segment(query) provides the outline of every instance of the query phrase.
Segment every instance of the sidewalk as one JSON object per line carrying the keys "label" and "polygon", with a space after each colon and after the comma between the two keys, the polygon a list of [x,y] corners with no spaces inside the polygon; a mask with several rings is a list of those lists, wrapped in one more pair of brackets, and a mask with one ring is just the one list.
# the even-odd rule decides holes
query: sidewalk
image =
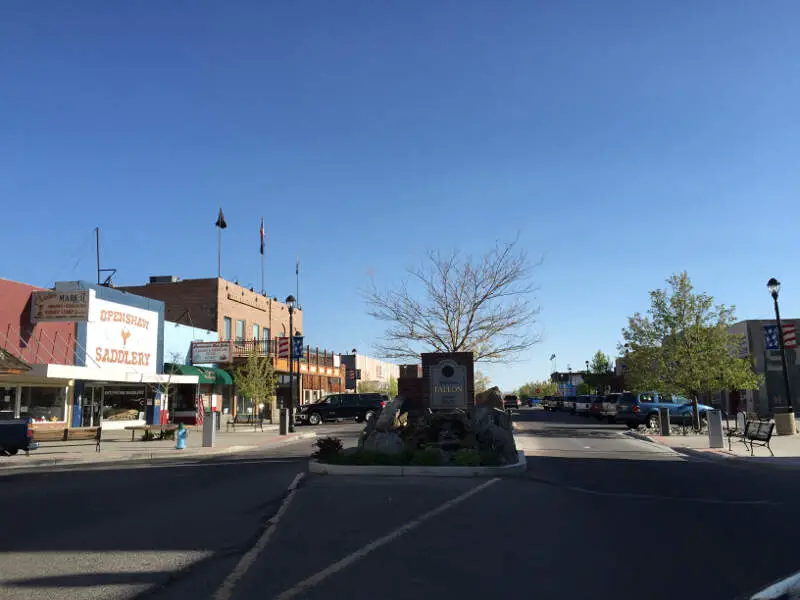
{"label": "sidewalk", "polygon": [[731,447],[729,451],[727,436],[723,435],[724,448],[710,448],[708,434],[697,435],[693,434],[664,436],[652,434],[647,430],[627,431],[627,435],[672,448],[686,455],[697,458],[714,459],[734,459],[753,464],[770,464],[778,466],[800,467],[800,435],[788,436],[773,436],[770,441],[770,445],[775,456],[771,456],[767,448],[756,445],[754,451],[754,456],[750,456],[749,443],[747,448],[738,438],[731,439]]}
{"label": "sidewalk", "polygon": [[247,451],[316,438],[316,433],[298,429],[295,433],[284,436],[278,435],[278,427],[265,425],[263,430],[244,429],[234,432],[217,431],[215,446],[211,448],[202,448],[202,428],[190,427],[186,450],[176,451],[174,440],[140,442],[141,432],[137,432],[135,441],[131,442],[131,431],[103,431],[101,452],[96,453],[94,441],[56,442],[43,442],[40,448],[31,452],[29,456],[22,454],[10,457],[0,457],[0,472],[21,468],[75,464],[85,465],[116,462],[137,463],[147,463],[162,460],[180,460],[188,458],[201,458]]}

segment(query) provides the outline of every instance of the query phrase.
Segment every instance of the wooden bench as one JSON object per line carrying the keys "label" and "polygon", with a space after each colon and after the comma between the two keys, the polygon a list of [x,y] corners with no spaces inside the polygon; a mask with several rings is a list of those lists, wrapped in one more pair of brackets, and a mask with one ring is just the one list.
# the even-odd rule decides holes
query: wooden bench
{"label": "wooden bench", "polygon": [[101,446],[102,427],[79,427],[77,428],[60,428],[34,429],[32,438],[34,442],[54,442],[67,441],[90,440],[96,445],[96,452],[100,452]]}
{"label": "wooden bench", "polygon": [[141,431],[145,432],[152,431],[160,431],[160,437],[163,438],[165,431],[173,431],[177,430],[178,426],[173,424],[168,424],[166,425],[149,425],[127,426],[123,429],[131,431],[131,442],[135,441],[135,437],[136,431]]}
{"label": "wooden bench", "polygon": [[259,427],[263,433],[264,418],[253,415],[236,415],[233,419],[229,419],[226,423],[226,431],[229,431],[231,427],[235,432],[236,425],[253,425],[254,430]]}
{"label": "wooden bench", "polygon": [[774,458],[774,453],[771,449],[770,445],[770,441],[774,431],[775,423],[765,420],[747,420],[745,424],[744,430],[732,429],[728,431],[728,438],[729,450],[731,450],[731,442],[732,438],[736,438],[744,444],[746,448],[750,445],[751,456],[754,456],[754,445],[758,445],[767,448]]}

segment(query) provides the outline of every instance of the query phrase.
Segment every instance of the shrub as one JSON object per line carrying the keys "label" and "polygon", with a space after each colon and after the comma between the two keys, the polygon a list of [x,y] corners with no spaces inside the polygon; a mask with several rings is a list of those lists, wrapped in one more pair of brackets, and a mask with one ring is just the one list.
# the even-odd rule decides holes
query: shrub
{"label": "shrub", "polygon": [[480,464],[483,466],[499,466],[503,464],[500,455],[494,452],[488,451],[484,451],[480,453]]}
{"label": "shrub", "polygon": [[461,449],[454,454],[453,461],[455,465],[462,466],[477,466],[481,465],[481,455],[478,451],[470,449]]}
{"label": "shrub", "polygon": [[442,452],[437,448],[432,448],[428,447],[414,452],[411,457],[411,465],[428,466],[433,466],[440,465],[442,461]]}
{"label": "shrub", "polygon": [[315,449],[311,456],[317,459],[330,462],[331,458],[340,456],[343,452],[343,445],[340,438],[330,436],[322,438],[316,440],[314,444]]}

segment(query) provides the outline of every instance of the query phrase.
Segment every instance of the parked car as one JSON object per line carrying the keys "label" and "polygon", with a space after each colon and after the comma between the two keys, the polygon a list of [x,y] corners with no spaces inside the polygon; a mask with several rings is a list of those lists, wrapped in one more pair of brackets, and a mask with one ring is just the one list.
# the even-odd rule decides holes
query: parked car
{"label": "parked car", "polygon": [[504,396],[503,402],[505,410],[512,409],[520,409],[520,401],[517,395],[510,394]]}
{"label": "parked car", "polygon": [[332,394],[315,403],[301,406],[295,411],[295,420],[299,423],[306,423],[312,425],[318,425],[325,421],[355,420],[360,422],[369,420],[376,417],[389,400],[387,395],[372,393],[361,393],[357,394]]}
{"label": "parked car", "polygon": [[539,398],[527,398],[524,402],[528,407],[541,406],[543,401]]}
{"label": "parked car", "polygon": [[622,393],[612,393],[603,397],[602,408],[602,416],[606,418],[608,422],[612,424],[616,422],[617,402]]}
{"label": "parked car", "polygon": [[589,414],[590,407],[593,401],[594,396],[588,395],[581,395],[576,397],[575,402],[574,414],[586,416]]}
{"label": "parked car", "polygon": [[[691,400],[684,397],[654,392],[633,393],[625,392],[620,397],[617,402],[616,422],[624,423],[630,428],[635,428],[643,424],[652,429],[657,429],[660,423],[659,408],[664,407],[669,408],[670,423],[680,423],[691,422],[693,408]],[[708,405],[698,404],[701,421],[707,418],[706,412],[713,409]]]}
{"label": "parked car", "polygon": [[595,396],[592,400],[589,410],[589,415],[599,419],[603,419],[603,405],[605,397],[603,396]]}
{"label": "parked car", "polygon": [[574,396],[564,396],[560,405],[561,410],[575,414],[576,397]]}

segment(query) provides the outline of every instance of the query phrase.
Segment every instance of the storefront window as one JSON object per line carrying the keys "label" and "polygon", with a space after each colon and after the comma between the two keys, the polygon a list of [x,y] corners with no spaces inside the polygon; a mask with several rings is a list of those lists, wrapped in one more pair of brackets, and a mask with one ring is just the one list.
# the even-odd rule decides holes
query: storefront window
{"label": "storefront window", "polygon": [[12,387],[0,387],[0,420],[7,420],[15,418],[16,388]]}
{"label": "storefront window", "polygon": [[230,317],[224,317],[224,340],[230,340],[232,331],[232,321]]}
{"label": "storefront window", "polygon": [[146,386],[116,386],[112,387],[105,387],[103,401],[103,421],[123,421],[142,420],[146,411],[147,399],[154,399],[154,391]]}
{"label": "storefront window", "polygon": [[23,387],[20,411],[20,418],[31,418],[35,422],[56,422],[65,421],[66,387]]}

